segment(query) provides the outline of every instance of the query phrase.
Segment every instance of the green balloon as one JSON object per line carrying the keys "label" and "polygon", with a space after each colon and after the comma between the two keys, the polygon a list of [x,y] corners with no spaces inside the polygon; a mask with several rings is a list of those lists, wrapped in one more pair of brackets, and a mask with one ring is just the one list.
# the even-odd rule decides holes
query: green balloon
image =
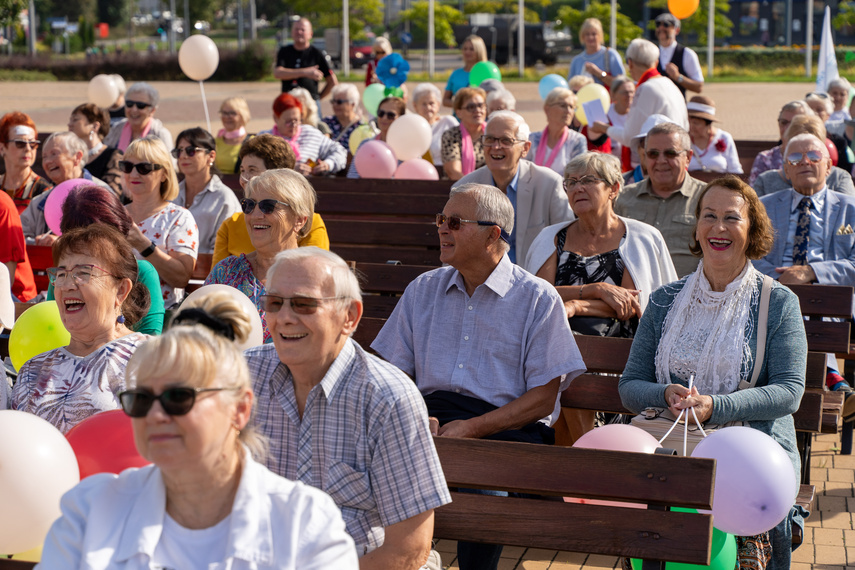
{"label": "green balloon", "polygon": [[366,109],[371,116],[376,116],[380,102],[385,98],[385,86],[377,82],[366,87],[362,97],[363,103]]}
{"label": "green balloon", "polygon": [[469,78],[470,86],[475,87],[479,87],[483,81],[490,79],[494,79],[498,81],[502,81],[501,73],[498,67],[494,62],[488,61],[482,61],[475,64],[471,69],[469,73]]}
{"label": "green balloon", "polygon": [[[711,562],[709,566],[670,562],[666,563],[666,570],[697,570],[701,569],[722,570],[733,570],[736,564],[737,556],[736,538],[731,534],[723,532],[714,527],[711,546]],[[631,559],[631,563],[633,570],[641,570],[642,565],[640,559]],[[692,513],[697,513],[696,509],[673,508],[672,511]]]}
{"label": "green balloon", "polygon": [[393,96],[403,98],[404,93],[402,88],[398,87],[385,87],[384,93],[385,97]]}

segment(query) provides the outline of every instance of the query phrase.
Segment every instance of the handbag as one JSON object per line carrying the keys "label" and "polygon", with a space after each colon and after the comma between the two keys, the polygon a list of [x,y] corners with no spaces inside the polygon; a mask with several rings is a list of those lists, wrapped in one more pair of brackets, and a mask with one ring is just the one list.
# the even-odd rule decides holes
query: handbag
{"label": "handbag", "polygon": [[[666,407],[648,407],[632,418],[630,423],[655,437],[663,447],[676,450],[678,455],[690,455],[694,449],[709,433],[721,428],[744,424],[740,420],[717,425],[706,423],[700,426],[689,408],[678,418]],[[758,380],[765,354],[770,294],[773,281],[770,277],[764,276],[760,299],[757,339],[757,356],[750,382],[742,379],[737,390],[753,388]]]}

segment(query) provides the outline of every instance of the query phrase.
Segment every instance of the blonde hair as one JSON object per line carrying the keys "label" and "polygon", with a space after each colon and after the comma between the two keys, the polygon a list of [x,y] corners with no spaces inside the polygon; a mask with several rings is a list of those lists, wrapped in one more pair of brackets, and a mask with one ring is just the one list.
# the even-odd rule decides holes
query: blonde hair
{"label": "blonde hair", "polygon": [[296,233],[301,237],[305,237],[310,232],[317,198],[314,188],[302,174],[290,169],[275,169],[266,171],[252,179],[247,185],[245,192],[246,198],[251,198],[256,191],[265,191],[273,195],[280,201],[287,203],[292,211],[297,217],[306,217],[306,224]]}
{"label": "blonde hair", "polygon": [[318,109],[317,104],[306,89],[301,87],[297,87],[288,92],[300,101],[302,106],[302,110],[305,114],[305,118],[302,122],[316,128],[319,120]]}
{"label": "blonde hair", "polygon": [[570,90],[576,93],[583,87],[594,82],[590,76],[581,75],[577,75],[570,78],[568,82]]}
{"label": "blonde hair", "polygon": [[480,36],[473,34],[466,37],[462,43],[466,43],[467,42],[471,43],[479,61],[487,61],[487,50],[486,45],[484,41]]}
{"label": "blonde hair", "polygon": [[234,109],[242,119],[245,127],[250,122],[251,116],[247,101],[241,97],[230,97],[223,101],[219,110],[222,111],[224,107],[228,105]]}
{"label": "blonde hair", "polygon": [[161,198],[166,201],[171,201],[179,195],[179,186],[172,159],[162,140],[153,136],[148,136],[131,142],[125,151],[124,156],[125,160],[132,159],[145,161],[160,165],[165,174],[160,190]]}
{"label": "blonde hair", "polygon": [[604,40],[604,32],[602,24],[600,20],[596,18],[588,18],[581,24],[579,35],[581,36],[586,30],[590,29],[594,29],[598,34],[601,45]]}

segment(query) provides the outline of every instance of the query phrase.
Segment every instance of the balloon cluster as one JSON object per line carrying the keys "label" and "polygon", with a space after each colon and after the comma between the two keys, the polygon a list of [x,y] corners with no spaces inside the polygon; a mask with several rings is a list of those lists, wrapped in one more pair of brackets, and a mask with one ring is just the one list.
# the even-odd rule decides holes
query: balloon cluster
{"label": "balloon cluster", "polygon": [[416,113],[408,113],[396,119],[389,128],[385,142],[378,140],[370,140],[360,145],[354,157],[356,170],[362,178],[426,180],[439,180],[438,172],[434,165],[421,157],[429,150],[432,139],[432,130],[428,121]]}

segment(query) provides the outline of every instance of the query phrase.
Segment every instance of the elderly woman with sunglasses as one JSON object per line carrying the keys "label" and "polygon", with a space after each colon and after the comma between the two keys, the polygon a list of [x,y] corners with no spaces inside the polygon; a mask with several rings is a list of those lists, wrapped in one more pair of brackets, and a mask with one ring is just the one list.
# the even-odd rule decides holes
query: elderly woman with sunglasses
{"label": "elderly woman with sunglasses", "polygon": [[442,136],[441,154],[445,175],[452,180],[458,180],[464,176],[485,165],[484,148],[481,140],[486,124],[486,94],[481,88],[466,87],[461,89],[454,95],[453,104],[454,111],[460,121],[459,127],[447,130]]}
{"label": "elderly woman with sunglasses", "polygon": [[196,222],[189,210],[170,202],[178,196],[179,186],[170,155],[159,139],[147,137],[130,144],[125,153],[125,158],[120,164],[124,194],[133,201],[126,207],[134,222],[128,237],[138,259],[145,259],[155,266],[161,279],[161,289],[165,308],[170,309],[183,299],[185,287],[190,280],[198,253],[199,237]]}
{"label": "elderly woman with sunglasses", "polygon": [[217,232],[224,221],[234,214],[240,211],[240,204],[234,192],[220,180],[215,166],[216,154],[216,141],[212,135],[200,127],[183,130],[178,136],[176,146],[171,155],[177,160],[179,170],[185,178],[180,182],[178,196],[172,202],[189,210],[196,222],[198,230],[198,253],[213,254]]}
{"label": "elderly woman with sunglasses", "polygon": [[332,499],[320,490],[275,475],[264,467],[266,440],[248,425],[254,401],[247,364],[234,341],[245,341],[251,330],[248,317],[231,297],[222,293],[206,296],[194,308],[184,309],[173,319],[172,327],[163,335],[146,342],[128,364],[129,389],[119,395],[124,412],[130,416],[137,451],[153,464],[117,475],[104,473],[88,477],[63,497],[60,517],[52,526],[41,554],[42,568],[206,568],[306,570],[335,569],[357,570],[356,548]]}
{"label": "elderly woman with sunglasses", "polygon": [[24,211],[32,199],[41,194],[52,187],[52,183],[36,174],[32,169],[40,142],[35,124],[29,116],[23,113],[15,111],[5,114],[0,120],[0,149],[5,167],[5,173],[0,176],[0,187],[13,199],[19,215]]}
{"label": "elderly woman with sunglasses", "polygon": [[298,248],[299,240],[307,235],[311,227],[316,199],[315,191],[303,175],[288,169],[267,170],[254,178],[245,187],[245,197],[241,203],[245,217],[245,224],[254,249],[251,253],[228,257],[214,266],[204,284],[223,284],[231,286],[243,292],[256,304],[262,320],[265,342],[271,342],[271,336],[267,326],[263,302],[261,297],[265,294],[267,274],[278,253],[284,250]]}
{"label": "elderly woman with sunglasses", "polygon": [[12,408],[34,414],[48,421],[64,433],[81,421],[101,411],[119,408],[118,393],[125,388],[125,367],[131,355],[147,337],[130,329],[148,309],[149,301],[148,292],[138,279],[138,267],[129,244],[118,230],[105,224],[94,224],[86,227],[72,229],[58,239],[53,249],[55,267],[48,270],[63,325],[70,334],[70,344],[33,357],[21,367],[13,391]]}
{"label": "elderly woman with sunglasses", "polygon": [[144,82],[139,82],[132,85],[125,94],[125,119],[116,123],[104,140],[105,145],[125,152],[131,142],[143,138],[150,136],[161,140],[167,149],[173,148],[173,136],[154,115],[159,103],[159,92],[149,84]]}
{"label": "elderly woman with sunglasses", "polygon": [[216,152],[215,165],[222,173],[233,174],[238,172],[239,158],[239,151],[242,144],[249,136],[246,130],[246,126],[252,118],[246,100],[241,97],[232,97],[223,101],[220,107],[219,112],[223,127],[219,130],[215,139],[216,145]]}
{"label": "elderly woman with sunglasses", "polygon": [[[377,117],[377,125],[379,128],[379,132],[376,136],[362,141],[357,149],[355,155],[359,153],[359,149],[364,145],[371,140],[377,140],[385,142],[389,128],[396,119],[406,113],[406,105],[402,98],[391,96],[383,99],[378,106]],[[347,174],[347,178],[361,178],[356,168],[356,161],[352,161]]]}
{"label": "elderly woman with sunglasses", "polygon": [[331,140],[340,144],[345,148],[349,150],[349,137],[364,122],[361,117],[359,106],[360,99],[358,90],[353,83],[339,83],[332,89],[331,99],[333,114],[322,119],[323,123],[329,127]]}

